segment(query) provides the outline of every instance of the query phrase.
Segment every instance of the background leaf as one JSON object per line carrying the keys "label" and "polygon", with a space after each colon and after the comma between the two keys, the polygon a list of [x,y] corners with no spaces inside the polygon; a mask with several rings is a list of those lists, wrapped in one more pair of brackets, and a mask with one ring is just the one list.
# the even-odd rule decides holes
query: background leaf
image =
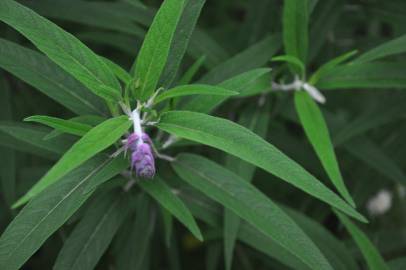
{"label": "background leaf", "polygon": [[110,243],[113,237],[124,220],[129,210],[128,206],[129,198],[120,192],[111,191],[94,201],[90,206],[83,219],[79,222],[66,241],[58,256],[54,266],[55,270],[70,269],[94,269],[97,263]]}

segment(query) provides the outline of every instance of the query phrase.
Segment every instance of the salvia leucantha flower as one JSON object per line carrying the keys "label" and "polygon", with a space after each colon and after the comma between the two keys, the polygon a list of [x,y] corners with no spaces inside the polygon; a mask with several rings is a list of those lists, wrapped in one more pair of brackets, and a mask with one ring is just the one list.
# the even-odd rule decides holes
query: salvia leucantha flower
{"label": "salvia leucantha flower", "polygon": [[142,130],[138,111],[134,110],[132,114],[132,119],[134,123],[134,132],[128,136],[125,145],[125,149],[131,153],[131,169],[135,171],[137,177],[144,178],[153,178],[155,174],[155,164],[153,152],[152,147],[152,142],[148,134],[144,133]]}

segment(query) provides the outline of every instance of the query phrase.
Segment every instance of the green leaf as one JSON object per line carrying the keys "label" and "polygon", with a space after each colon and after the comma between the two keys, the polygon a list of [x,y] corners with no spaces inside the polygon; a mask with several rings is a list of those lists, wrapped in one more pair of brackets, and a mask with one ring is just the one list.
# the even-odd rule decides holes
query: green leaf
{"label": "green leaf", "polygon": [[227,96],[238,95],[238,92],[232,91],[221,87],[201,84],[192,84],[179,86],[168,90],[162,93],[155,98],[154,103],[156,104],[171,98],[191,95],[204,95],[223,96]]}
{"label": "green leaf", "polygon": [[[202,157],[190,154],[181,154],[172,165],[179,176],[194,187],[201,191],[206,195],[222,204],[233,211],[260,231],[288,250],[313,269],[332,269],[331,267],[320,251],[308,237],[303,232],[281,209],[262,193],[249,183],[238,176],[213,162]],[[297,245],[298,241],[302,244]]]}
{"label": "green leaf", "polygon": [[281,45],[280,40],[280,34],[275,34],[267,37],[243,51],[230,58],[226,61],[217,66],[209,71],[206,75],[203,76],[199,83],[203,83],[218,84],[223,82],[233,77],[257,68],[263,67],[280,48]]}
{"label": "green leaf", "polygon": [[183,203],[171,190],[169,186],[158,177],[156,177],[150,181],[144,181],[140,182],[141,188],[145,190],[148,194],[158,201],[160,205],[170,212],[173,215],[190,230],[195,237],[201,241],[203,241],[203,237],[194,219],[189,210]]}
{"label": "green leaf", "polygon": [[189,43],[191,37],[202,9],[206,1],[207,0],[186,0],[184,8],[175,32],[168,56],[167,62],[165,67],[162,73],[161,79],[161,83],[164,88],[170,88],[178,72],[181,63]]}
{"label": "green leaf", "polygon": [[0,144],[4,146],[24,152],[30,153],[48,158],[54,158],[59,156],[65,152],[71,145],[72,141],[68,140],[64,138],[57,138],[46,141],[42,139],[46,136],[49,131],[48,129],[42,129],[26,124],[17,123],[11,122],[0,122]]}
{"label": "green leaf", "polygon": [[[81,115],[83,116],[79,116],[71,118],[68,120],[71,122],[82,124],[83,124],[90,127],[90,129],[95,126],[106,120],[105,118],[93,115]],[[48,140],[54,138],[63,134],[63,132],[59,130],[54,129],[54,130],[47,134],[44,138],[44,140]]]}
{"label": "green leaf", "polygon": [[119,156],[112,159],[106,163],[105,168],[104,170],[98,173],[88,181],[88,183],[84,191],[86,193],[93,192],[97,188],[115,176],[122,172],[129,167],[129,163],[127,159],[123,155],[119,155]]}
{"label": "green leaf", "polygon": [[[264,104],[259,103],[256,108],[246,108],[241,114],[239,124],[251,130],[255,133],[262,137],[266,137],[270,116],[268,105],[266,101]],[[227,270],[231,269],[233,257],[233,252],[238,233],[240,226],[240,221],[239,217],[229,210],[225,208],[224,213],[224,246],[225,268]],[[255,172],[256,167],[234,156],[228,155],[226,161],[226,167],[238,175],[243,179],[249,182],[251,182]]]}
{"label": "green leaf", "polygon": [[104,109],[100,99],[87,90],[81,83],[76,80],[57,65],[41,54],[37,52],[14,43],[0,38],[0,66],[17,77],[24,81],[67,108],[77,114],[104,114]]}
{"label": "green leaf", "polygon": [[151,244],[151,240],[155,228],[156,220],[156,214],[149,198],[145,193],[140,195],[136,201],[136,213],[134,221],[132,222],[128,233],[126,232],[118,248],[117,263],[117,270],[139,270],[150,269],[144,265],[148,262],[148,255]]}
{"label": "green leaf", "polygon": [[67,2],[63,0],[52,0],[30,1],[25,0],[19,2],[46,17],[77,23],[90,26],[93,28],[98,27],[102,29],[111,30],[143,38],[145,34],[145,30],[138,25],[132,22],[135,21],[148,25],[150,17],[146,9],[138,8],[134,8],[131,6],[124,3],[116,2],[103,2],[101,1],[93,2],[78,0],[71,0]]}
{"label": "green leaf", "polygon": [[388,262],[388,265],[391,270],[402,270],[406,268],[406,257],[398,257],[400,258],[392,259],[392,260]]}
{"label": "green leaf", "polygon": [[301,60],[294,56],[290,55],[280,55],[282,56],[277,56],[272,58],[271,60],[275,62],[286,62],[293,65],[294,66],[296,70],[298,70],[301,77],[303,78],[305,75],[306,70],[305,66]]}
{"label": "green leaf", "polygon": [[109,87],[118,91],[120,90],[120,85],[114,75],[103,61],[97,55],[71,34],[66,32],[58,26],[29,9],[12,0],[5,0],[0,2],[0,20],[14,28],[31,41],[35,46],[49,57],[49,58],[82,83],[97,95],[104,97],[107,91],[102,86]]}
{"label": "green leaf", "polygon": [[[295,210],[282,206],[280,207],[295,221],[320,249],[326,257],[335,270],[358,270],[358,267],[350,251],[342,242],[335,238],[333,234],[324,228],[323,225],[318,223],[307,216]],[[296,257],[282,246],[278,244],[271,238],[256,229],[247,222],[242,221],[239,228],[238,235],[238,239],[254,249],[286,265],[293,269],[301,269],[312,270]],[[219,231],[222,227],[221,218],[222,213],[219,206],[204,196],[196,193],[196,190],[189,188],[183,188],[180,194],[192,211],[193,215],[210,226],[215,228]]]}
{"label": "green leaf", "polygon": [[343,242],[336,238],[336,236],[331,232],[323,225],[310,218],[304,213],[284,206],[282,208],[303,230],[314,242],[319,248],[329,261],[335,269],[349,270],[350,269],[355,270],[359,269],[351,251],[345,246]]}
{"label": "green leaf", "polygon": [[24,121],[31,122],[35,122],[43,124],[62,132],[71,134],[79,136],[83,136],[84,135],[90,130],[91,130],[92,126],[85,124],[84,124],[70,120],[66,120],[54,117],[37,115],[25,118]]}
{"label": "green leaf", "polygon": [[208,243],[207,251],[206,255],[205,262],[206,267],[205,270],[214,270],[218,269],[219,264],[221,256],[221,247],[219,243],[210,243],[209,245]]}
{"label": "green leaf", "polygon": [[178,85],[183,85],[191,83],[194,77],[199,70],[202,66],[206,59],[206,56],[202,56],[196,60],[193,64],[193,65],[188,68],[188,69],[179,80]]}
{"label": "green leaf", "polygon": [[[16,198],[16,166],[16,155],[14,150],[6,148],[0,147],[0,181],[1,193],[8,206],[10,206]],[[2,73],[0,73],[0,120],[11,120],[13,115],[12,112],[11,95],[9,85],[5,79]]]}
{"label": "green leaf", "polygon": [[365,218],[350,206],[307,171],[294,161],[288,157],[275,147],[247,129],[227,120],[199,113],[182,111],[167,112],[163,114],[159,123],[158,128],[174,135],[214,147],[236,156],[254,165],[259,167],[297,187],[326,203],[341,210],[347,214],[365,222]]}
{"label": "green leaf", "polygon": [[356,63],[348,65],[339,66],[331,69],[324,77],[320,79],[316,86],[321,89],[331,89],[354,88],[404,88],[406,85],[406,76],[403,71],[406,69],[406,65],[402,63],[392,63],[374,62],[372,63]]}
{"label": "green leaf", "polygon": [[364,136],[360,136],[351,140],[344,145],[344,148],[352,155],[366,164],[391,180],[395,183],[402,185],[406,184],[406,174],[402,171],[401,166],[397,164],[388,156],[371,140]]}
{"label": "green leaf", "polygon": [[103,58],[104,61],[113,73],[126,85],[130,83],[131,79],[131,75],[124,69],[120,66],[114,62],[106,58]]}
{"label": "green leaf", "polygon": [[332,69],[342,63],[346,61],[357,53],[357,52],[358,51],[354,50],[339,56],[331,60],[324,64],[310,77],[309,82],[310,84],[314,85],[326,74]]}
{"label": "green leaf", "polygon": [[339,192],[345,199],[350,204],[355,208],[355,204],[347,188],[346,187],[342,177],[331,140],[328,128],[320,109],[313,99],[305,91],[295,91],[295,107],[306,135],[330,179]]}
{"label": "green leaf", "polygon": [[94,159],[66,175],[62,180],[44,191],[37,197],[31,201],[25,206],[8,226],[0,238],[0,269],[17,270],[36,252],[49,236],[50,236],[72,216],[76,211],[89,197],[91,193],[86,194],[82,193],[86,183],[95,173],[101,169],[104,163],[102,159]]}
{"label": "green leaf", "polygon": [[303,63],[307,63],[308,45],[309,5],[308,0],[285,0],[283,10],[283,37],[285,52],[286,54],[297,58],[303,62]]}
{"label": "green leaf", "polygon": [[[219,86],[230,90],[240,92],[239,96],[245,96],[248,92],[248,96],[249,95],[256,92],[260,92],[267,87],[269,87],[269,80],[265,80],[265,86],[262,78],[271,72],[269,68],[259,68],[241,74],[227,80],[226,80],[218,85]],[[208,113],[213,110],[223,102],[227,99],[227,97],[221,96],[201,96],[197,97],[193,97],[181,108],[185,110],[203,112]]]}
{"label": "green leaf", "polygon": [[[312,62],[315,58],[320,56],[321,50],[325,48],[324,46],[328,46],[329,42],[329,37],[330,33],[335,30],[339,22],[343,22],[341,21],[342,15],[344,8],[345,3],[341,1],[337,0],[331,1],[320,1],[315,9],[311,14],[310,31],[309,39],[311,43],[309,50],[308,62]],[[309,3],[314,2],[318,2],[314,0],[310,0]],[[313,9],[309,8],[310,12]]]}
{"label": "green leaf", "polygon": [[363,63],[372,61],[383,58],[389,56],[404,53],[406,53],[406,35],[402,35],[402,36],[387,42],[376,47],[364,53],[354,60],[354,63]]}
{"label": "green leaf", "polygon": [[135,69],[135,79],[140,82],[140,86],[135,91],[135,96],[145,102],[152,94],[156,90],[159,79],[167,61],[173,37],[184,6],[184,0],[165,0],[162,4],[155,17],[144,40],[143,44],[137,58]]}
{"label": "green leaf", "polygon": [[131,57],[135,57],[141,46],[141,41],[138,39],[131,36],[127,36],[116,32],[100,31],[84,31],[77,34],[78,38],[88,44],[104,45],[122,52]]}
{"label": "green leaf", "polygon": [[164,240],[167,248],[171,249],[171,241],[173,238],[173,229],[174,221],[173,217],[169,211],[168,211],[164,208],[160,208],[164,232]]}
{"label": "green leaf", "polygon": [[354,224],[353,224],[349,218],[337,211],[335,211],[336,215],[340,219],[341,223],[345,226],[348,232],[349,232],[361,251],[365,259],[370,270],[390,270],[382,257],[376,248],[373,244],[363,232]]}
{"label": "green leaf", "polygon": [[97,198],[89,207],[85,213],[84,218],[80,221],[64,243],[63,247],[59,253],[53,269],[58,270],[62,270],[67,269],[71,270],[76,269],[93,269],[109,245],[115,234],[129,212],[128,204],[130,198],[121,192],[115,190]]}
{"label": "green leaf", "polygon": [[25,203],[35,196],[40,192],[50,185],[58,181],[63,176],[89,159],[101,151],[112,145],[114,143],[131,127],[131,121],[129,121],[128,116],[121,116],[107,120],[92,129],[87,133],[69,149],[55,165],[21,198],[12,207],[17,207]]}
{"label": "green leaf", "polygon": [[218,65],[227,59],[228,59],[229,55],[227,51],[210,35],[205,31],[196,27],[193,33],[187,49],[188,54],[195,59],[197,59],[204,55],[208,58],[204,63],[205,67],[210,69]]}

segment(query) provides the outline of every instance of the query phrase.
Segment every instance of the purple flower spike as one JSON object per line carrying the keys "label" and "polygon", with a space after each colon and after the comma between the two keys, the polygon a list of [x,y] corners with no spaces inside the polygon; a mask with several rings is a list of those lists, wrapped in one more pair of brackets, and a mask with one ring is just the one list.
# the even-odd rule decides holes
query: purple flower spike
{"label": "purple flower spike", "polygon": [[152,142],[149,136],[144,132],[141,137],[134,133],[128,136],[127,141],[125,148],[130,150],[132,152],[131,157],[131,168],[135,170],[137,176],[143,178],[153,178],[155,174],[155,165],[153,153],[151,146],[152,146]]}
{"label": "purple flower spike", "polygon": [[135,168],[136,174],[138,177],[147,178],[153,178],[155,174],[155,165],[154,158],[152,152],[151,147],[149,144],[142,142],[144,143],[139,144],[136,151],[133,152],[131,158],[132,167]]}
{"label": "purple flower spike", "polygon": [[137,134],[133,133],[127,137],[127,141],[125,147],[126,150],[130,149],[132,151],[136,151],[137,145],[139,138],[139,136]]}

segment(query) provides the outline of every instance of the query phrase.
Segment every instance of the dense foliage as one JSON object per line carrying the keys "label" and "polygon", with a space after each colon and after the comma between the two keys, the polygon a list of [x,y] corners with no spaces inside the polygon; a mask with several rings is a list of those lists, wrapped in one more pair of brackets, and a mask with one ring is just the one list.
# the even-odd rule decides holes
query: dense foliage
{"label": "dense foliage", "polygon": [[254,1],[208,0],[171,0],[157,1],[119,0],[0,0],[0,200],[0,270],[32,269],[172,269],[312,269],[373,270],[406,269],[405,146],[406,58],[406,3],[402,0],[383,1],[375,0],[258,0]]}

